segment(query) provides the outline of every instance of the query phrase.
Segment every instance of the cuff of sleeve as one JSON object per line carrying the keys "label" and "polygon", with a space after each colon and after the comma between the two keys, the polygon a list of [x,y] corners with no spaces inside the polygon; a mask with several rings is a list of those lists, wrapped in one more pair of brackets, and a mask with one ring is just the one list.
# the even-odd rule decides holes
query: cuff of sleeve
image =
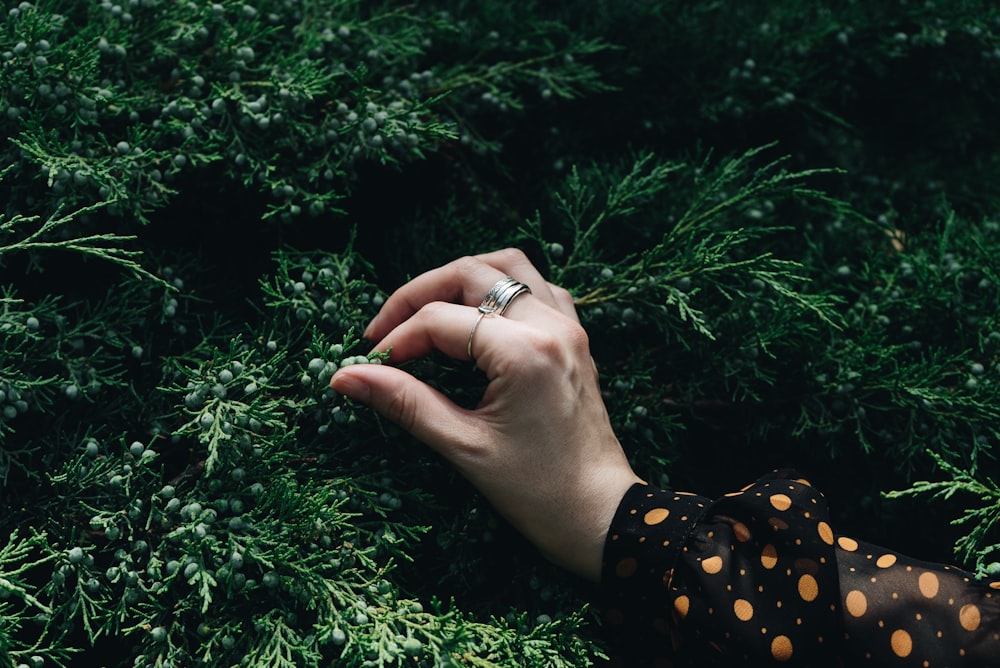
{"label": "cuff of sleeve", "polygon": [[628,587],[634,583],[645,589],[649,584],[662,582],[675,562],[685,540],[710,503],[709,499],[691,494],[658,489],[637,482],[626,492],[617,510],[609,530],[605,546],[602,569],[602,586],[615,588]]}
{"label": "cuff of sleeve", "polygon": [[635,484],[624,495],[610,527],[605,545],[602,568],[601,589],[605,621],[612,645],[620,647],[636,646],[629,638],[645,638],[641,645],[650,646],[649,639],[654,635],[667,635],[668,603],[667,589],[673,574],[673,568],[688,537],[710,503],[709,499],[696,495],[653,488],[644,484]]}

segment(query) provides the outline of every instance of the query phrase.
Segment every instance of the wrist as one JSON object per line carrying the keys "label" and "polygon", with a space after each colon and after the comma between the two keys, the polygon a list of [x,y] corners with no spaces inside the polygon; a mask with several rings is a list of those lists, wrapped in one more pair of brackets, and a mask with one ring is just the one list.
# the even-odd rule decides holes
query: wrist
{"label": "wrist", "polygon": [[562,520],[568,528],[572,517],[575,522],[575,528],[562,534],[558,543],[540,548],[549,560],[589,581],[596,583],[600,581],[604,552],[609,530],[623,497],[636,484],[645,484],[630,468],[596,471],[593,480],[576,488],[582,492],[574,503],[567,503],[564,507],[565,516]]}

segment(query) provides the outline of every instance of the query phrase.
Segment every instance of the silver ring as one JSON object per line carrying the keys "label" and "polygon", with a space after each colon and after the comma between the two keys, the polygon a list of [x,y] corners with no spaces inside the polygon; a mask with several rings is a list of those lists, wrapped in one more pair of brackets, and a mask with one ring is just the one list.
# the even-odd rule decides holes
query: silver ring
{"label": "silver ring", "polygon": [[479,312],[485,315],[495,315],[502,316],[514,298],[524,293],[531,293],[530,287],[509,276],[496,282],[491,288],[478,307]]}
{"label": "silver ring", "polygon": [[530,287],[508,276],[496,282],[489,291],[477,308],[479,314],[469,334],[467,342],[467,354],[471,361],[476,362],[472,352],[472,346],[474,335],[483,318],[487,316],[502,316],[514,299],[524,293],[531,293]]}
{"label": "silver ring", "polygon": [[475,362],[475,359],[472,354],[472,344],[474,335],[481,321],[487,314],[487,313],[481,311],[478,316],[470,332],[467,343],[467,354],[471,361]]}

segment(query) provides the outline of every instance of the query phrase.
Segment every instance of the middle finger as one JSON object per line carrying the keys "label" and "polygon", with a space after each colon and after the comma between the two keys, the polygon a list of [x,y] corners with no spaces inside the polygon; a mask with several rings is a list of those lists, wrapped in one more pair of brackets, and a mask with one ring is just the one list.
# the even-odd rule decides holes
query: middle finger
{"label": "middle finger", "polygon": [[[433,302],[448,302],[477,307],[494,284],[507,275],[503,270],[478,257],[465,257],[419,275],[395,291],[387,300],[379,312],[367,327],[364,336],[370,340],[379,340],[426,305]],[[519,318],[546,308],[555,308],[555,301],[547,284],[532,266],[530,271],[523,267],[519,267],[519,273],[533,275],[529,277],[514,276],[538,293],[518,297],[512,304],[510,313]],[[496,259],[489,256],[482,256],[488,259]],[[512,310],[516,302],[517,310]]]}

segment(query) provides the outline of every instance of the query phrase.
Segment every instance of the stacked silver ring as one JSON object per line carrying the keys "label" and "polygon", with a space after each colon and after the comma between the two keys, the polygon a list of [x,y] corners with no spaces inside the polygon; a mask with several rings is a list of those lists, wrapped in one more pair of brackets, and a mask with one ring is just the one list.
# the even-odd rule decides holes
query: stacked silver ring
{"label": "stacked silver ring", "polygon": [[531,293],[530,287],[509,276],[496,282],[491,288],[478,307],[479,314],[469,334],[467,345],[467,352],[470,359],[474,360],[472,353],[472,344],[474,335],[482,319],[487,316],[502,316],[514,299],[524,293]]}
{"label": "stacked silver ring", "polygon": [[484,315],[495,315],[502,316],[514,298],[525,292],[530,293],[530,288],[526,285],[509,276],[496,282],[478,307],[479,311]]}

